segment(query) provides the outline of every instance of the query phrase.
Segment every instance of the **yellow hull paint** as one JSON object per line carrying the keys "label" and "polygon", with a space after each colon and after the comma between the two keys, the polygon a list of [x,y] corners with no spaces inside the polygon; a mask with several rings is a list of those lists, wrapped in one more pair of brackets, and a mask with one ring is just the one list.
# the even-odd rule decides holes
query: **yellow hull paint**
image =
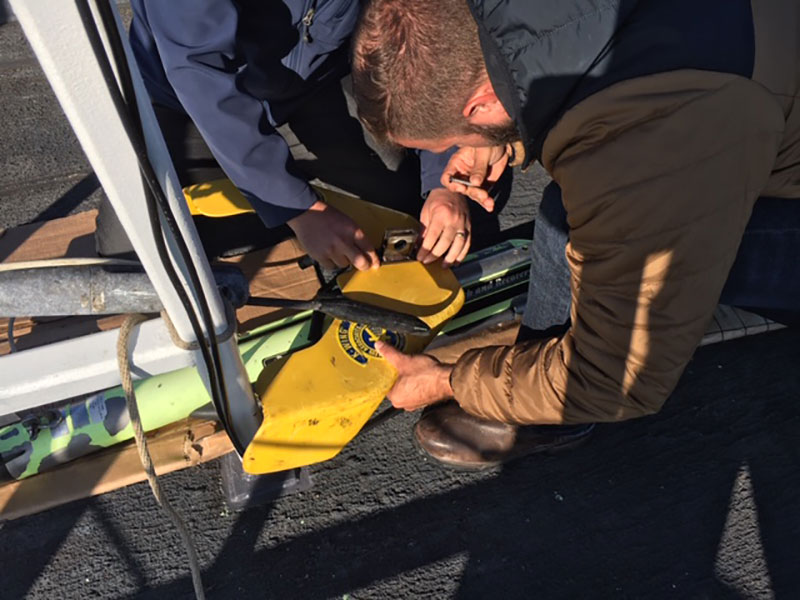
{"label": "yellow hull paint", "polygon": [[208,182],[200,183],[183,188],[184,195],[192,215],[201,215],[209,217],[227,217],[239,214],[255,212],[250,204],[229,179],[221,179]]}
{"label": "yellow hull paint", "polygon": [[[346,213],[356,220],[376,248],[381,244],[385,228],[399,229],[410,228],[419,231],[420,225],[418,221],[407,214],[368,203],[349,195],[326,188],[315,187],[323,196],[326,203]],[[208,217],[226,217],[255,212],[250,203],[227,178],[193,185],[183,188],[184,195],[192,215],[200,215]]]}
{"label": "yellow hull paint", "polygon": [[[446,321],[456,314],[464,304],[464,293],[452,272],[438,264],[424,265],[416,261],[383,264],[379,269],[364,272],[350,271],[341,275],[338,282],[344,294],[351,298],[418,316],[431,327],[431,334],[424,336],[400,335],[334,319],[316,345],[292,354],[275,365],[271,365],[256,384],[256,391],[261,397],[264,419],[243,457],[243,467],[248,473],[261,474],[299,467],[333,458],[357,434],[390,390],[397,376],[396,371],[373,349],[374,341],[379,337],[392,343],[408,353],[420,352]],[[342,195],[331,196],[328,190],[323,190],[326,200],[356,220],[376,246],[381,242],[385,228],[419,228],[418,222],[403,213],[388,210]]]}

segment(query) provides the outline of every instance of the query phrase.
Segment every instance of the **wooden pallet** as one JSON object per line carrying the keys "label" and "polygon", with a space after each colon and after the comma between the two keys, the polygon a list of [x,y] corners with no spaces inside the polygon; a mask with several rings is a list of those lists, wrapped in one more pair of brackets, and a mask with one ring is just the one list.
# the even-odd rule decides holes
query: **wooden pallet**
{"label": "wooden pallet", "polygon": [[[96,257],[94,246],[95,217],[97,213],[93,210],[60,219],[27,225],[0,232],[0,262],[15,262],[59,258]],[[311,298],[320,287],[313,269],[301,269],[296,262],[304,253],[295,239],[289,239],[269,248],[221,261],[236,265],[244,272],[250,283],[250,293],[255,295],[301,299]],[[120,327],[123,316],[101,316],[103,317],[17,318],[13,324],[13,337],[16,348],[22,350],[95,332]],[[237,310],[238,332],[244,333],[277,318],[289,315],[290,311],[276,308],[247,306]],[[0,356],[11,351],[8,318],[0,318]]]}
{"label": "wooden pallet", "polygon": [[[145,479],[133,442],[127,442],[30,478],[0,486],[0,519],[11,519],[41,511],[74,500],[104,493]],[[0,262],[12,262],[50,258],[95,256],[93,234],[96,211],[90,211],[44,223],[34,224],[0,232]],[[319,286],[313,271],[299,269],[296,260],[303,252],[294,240],[288,240],[271,248],[228,260],[240,267],[250,280],[251,294],[296,298],[311,298]],[[199,464],[233,451],[227,435],[213,422],[190,419],[161,429],[148,435],[158,473],[163,473]],[[118,326],[122,317],[111,316],[101,318],[79,317],[39,319],[18,319],[13,327],[17,349],[22,349]],[[780,324],[742,310],[719,305],[700,345],[706,345],[783,328]],[[444,362],[452,362],[471,347],[514,343],[519,325],[518,321],[500,324],[473,334],[455,337],[429,352]],[[258,307],[245,307],[236,312],[240,331],[246,331],[283,315],[278,310]],[[0,355],[9,352],[8,319],[0,319]]]}
{"label": "wooden pallet", "polygon": [[[9,520],[36,513],[69,502],[105,493],[146,479],[135,444],[131,441],[98,452],[29,478],[0,485],[0,520]],[[196,419],[187,419],[148,434],[148,445],[158,476],[212,460],[234,450],[226,433],[215,422]]]}

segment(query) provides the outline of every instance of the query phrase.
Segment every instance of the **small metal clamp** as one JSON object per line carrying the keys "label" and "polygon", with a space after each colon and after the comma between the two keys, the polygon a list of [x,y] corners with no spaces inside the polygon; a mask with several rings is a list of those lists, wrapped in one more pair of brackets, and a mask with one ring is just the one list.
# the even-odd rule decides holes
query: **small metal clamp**
{"label": "small metal clamp", "polygon": [[419,237],[419,233],[413,229],[386,229],[383,241],[380,251],[381,255],[381,262],[388,263],[413,260]]}

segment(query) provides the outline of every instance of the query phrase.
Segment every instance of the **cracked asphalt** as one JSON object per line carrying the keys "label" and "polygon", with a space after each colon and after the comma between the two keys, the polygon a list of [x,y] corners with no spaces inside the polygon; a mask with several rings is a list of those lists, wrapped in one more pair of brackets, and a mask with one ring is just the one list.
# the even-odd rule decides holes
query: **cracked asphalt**
{"label": "cracked asphalt", "polygon": [[[563,455],[523,459],[497,470],[476,474],[446,471],[418,454],[409,437],[416,415],[404,414],[359,437],[335,459],[312,467],[313,486],[308,491],[269,500],[263,506],[236,512],[225,508],[220,481],[221,460],[162,477],[167,491],[194,533],[209,598],[395,599],[420,598],[797,598],[800,582],[800,334],[787,330],[699,348],[661,414],[620,424],[598,426],[590,443]],[[0,598],[192,598],[184,548],[144,483],[0,525]],[[0,228],[66,215],[94,207],[102,192],[16,22],[0,26]],[[517,178],[511,198],[497,220],[480,221],[486,244],[497,236],[529,234],[538,195],[547,178],[536,170]]]}

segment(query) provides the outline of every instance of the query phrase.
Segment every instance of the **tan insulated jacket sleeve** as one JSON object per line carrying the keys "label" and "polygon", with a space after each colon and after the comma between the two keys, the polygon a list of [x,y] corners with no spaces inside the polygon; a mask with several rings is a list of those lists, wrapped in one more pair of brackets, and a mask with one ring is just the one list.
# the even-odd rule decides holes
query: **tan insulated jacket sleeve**
{"label": "tan insulated jacket sleeve", "polygon": [[547,137],[542,163],[561,187],[571,233],[567,253],[571,273],[572,327],[562,338],[468,351],[457,362],[451,380],[458,401],[466,411],[484,418],[520,423],[569,423],[622,420],[658,411],[676,384],[710,320],[756,198],[770,175],[785,124],[782,112],[768,93],[751,81],[730,75],[693,71],[678,71],[624,82],[586,99],[567,113]]}

